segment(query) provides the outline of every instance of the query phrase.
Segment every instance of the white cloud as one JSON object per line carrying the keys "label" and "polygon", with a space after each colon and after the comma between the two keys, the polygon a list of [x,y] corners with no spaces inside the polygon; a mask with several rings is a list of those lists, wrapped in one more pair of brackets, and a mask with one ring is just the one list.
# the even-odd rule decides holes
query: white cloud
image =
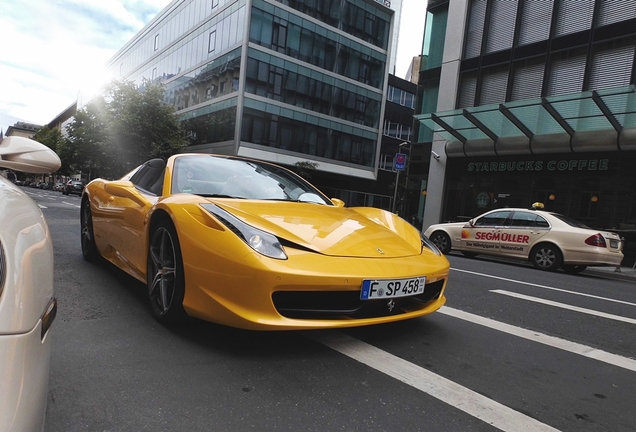
{"label": "white cloud", "polygon": [[[41,124],[47,124],[76,100],[79,90],[96,86],[97,82],[105,80],[103,65],[147,23],[169,4],[172,0],[12,0],[0,2],[0,38],[2,49],[0,54],[0,126],[6,133],[7,127],[19,121]],[[403,12],[399,39],[398,60],[398,76],[404,75],[412,57],[418,54],[421,48],[426,0],[403,0]]]}
{"label": "white cloud", "polygon": [[123,45],[172,0],[39,0],[13,0],[0,3],[0,40],[3,44],[0,59],[0,126],[4,131],[18,120],[45,125],[76,100],[78,91],[88,85],[95,86],[95,81],[104,79],[103,66]]}

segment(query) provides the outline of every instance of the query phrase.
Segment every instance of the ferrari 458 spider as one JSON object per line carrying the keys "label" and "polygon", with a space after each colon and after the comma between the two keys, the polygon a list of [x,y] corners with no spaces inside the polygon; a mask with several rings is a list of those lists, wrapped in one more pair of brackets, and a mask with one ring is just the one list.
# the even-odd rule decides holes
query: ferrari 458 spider
{"label": "ferrari 458 spider", "polygon": [[81,203],[81,239],[84,258],[91,260],[100,255],[147,285],[150,310],[159,322],[179,321],[188,316],[235,327],[258,330],[334,328],[384,323],[417,317],[434,312],[445,303],[444,292],[450,265],[436,246],[413,227],[392,213],[369,207],[346,208],[341,200],[328,198],[306,181],[289,170],[269,163],[237,157],[202,154],[179,154],[164,160],[150,160],[117,181],[94,180],[86,186]]}
{"label": "ferrari 458 spider", "polygon": [[[57,308],[53,287],[53,248],[48,226],[38,205],[13,182],[0,175],[0,431],[43,431],[48,389],[51,341],[49,330],[56,315]],[[9,169],[13,178],[15,171],[41,174],[56,171],[60,166],[60,160],[54,152],[40,143],[18,136],[11,136],[0,140],[0,168]]]}

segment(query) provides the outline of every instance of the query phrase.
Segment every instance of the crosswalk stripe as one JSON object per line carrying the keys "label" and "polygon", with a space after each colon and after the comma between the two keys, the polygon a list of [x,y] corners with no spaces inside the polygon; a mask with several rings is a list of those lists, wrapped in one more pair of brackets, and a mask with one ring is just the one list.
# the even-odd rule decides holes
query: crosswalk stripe
{"label": "crosswalk stripe", "polygon": [[529,340],[563,350],[629,370],[636,371],[636,360],[610,353],[588,346],[538,332],[525,329],[459,310],[445,306],[436,312],[457,318]]}
{"label": "crosswalk stripe", "polygon": [[460,269],[455,268],[451,268],[451,270],[460,272],[504,281],[524,285],[570,294],[575,295],[591,298],[593,298],[605,301],[617,303],[624,304],[632,306],[636,306],[636,303],[629,302],[615,299],[588,294],[580,292],[567,290],[559,288],[522,281],[496,276],[481,273]]}
{"label": "crosswalk stripe", "polygon": [[490,292],[509,296],[552,306],[587,314],[624,322],[632,324],[636,324],[636,319],[616,315],[594,310],[571,305],[550,300],[540,298],[503,290],[490,290]]}
{"label": "crosswalk stripe", "polygon": [[503,431],[515,432],[519,431],[530,432],[557,431],[557,429],[536,420],[432,372],[425,369],[338,331],[321,331],[319,332],[304,332],[305,336],[318,342],[357,361],[409,385],[497,428]]}

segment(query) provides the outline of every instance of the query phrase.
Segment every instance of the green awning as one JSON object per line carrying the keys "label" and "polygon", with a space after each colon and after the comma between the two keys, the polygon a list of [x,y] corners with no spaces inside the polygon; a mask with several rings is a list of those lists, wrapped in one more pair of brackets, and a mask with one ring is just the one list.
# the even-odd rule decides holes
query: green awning
{"label": "green awning", "polygon": [[446,152],[449,157],[559,153],[563,152],[636,150],[636,86],[623,87],[488,105],[435,113],[416,115],[422,126],[438,134],[447,141]]}

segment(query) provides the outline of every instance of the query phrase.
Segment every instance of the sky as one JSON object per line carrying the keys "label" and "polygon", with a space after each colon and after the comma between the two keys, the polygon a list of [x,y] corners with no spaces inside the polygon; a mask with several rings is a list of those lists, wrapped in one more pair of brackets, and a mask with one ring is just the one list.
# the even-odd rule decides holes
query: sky
{"label": "sky", "polygon": [[[0,2],[0,129],[6,133],[8,127],[19,121],[41,125],[47,124],[76,101],[80,89],[94,89],[109,80],[103,71],[103,67],[111,57],[155,16],[173,0],[9,0]],[[404,79],[412,58],[421,52],[426,0],[402,0],[403,11],[398,39],[398,55],[395,74]]]}

